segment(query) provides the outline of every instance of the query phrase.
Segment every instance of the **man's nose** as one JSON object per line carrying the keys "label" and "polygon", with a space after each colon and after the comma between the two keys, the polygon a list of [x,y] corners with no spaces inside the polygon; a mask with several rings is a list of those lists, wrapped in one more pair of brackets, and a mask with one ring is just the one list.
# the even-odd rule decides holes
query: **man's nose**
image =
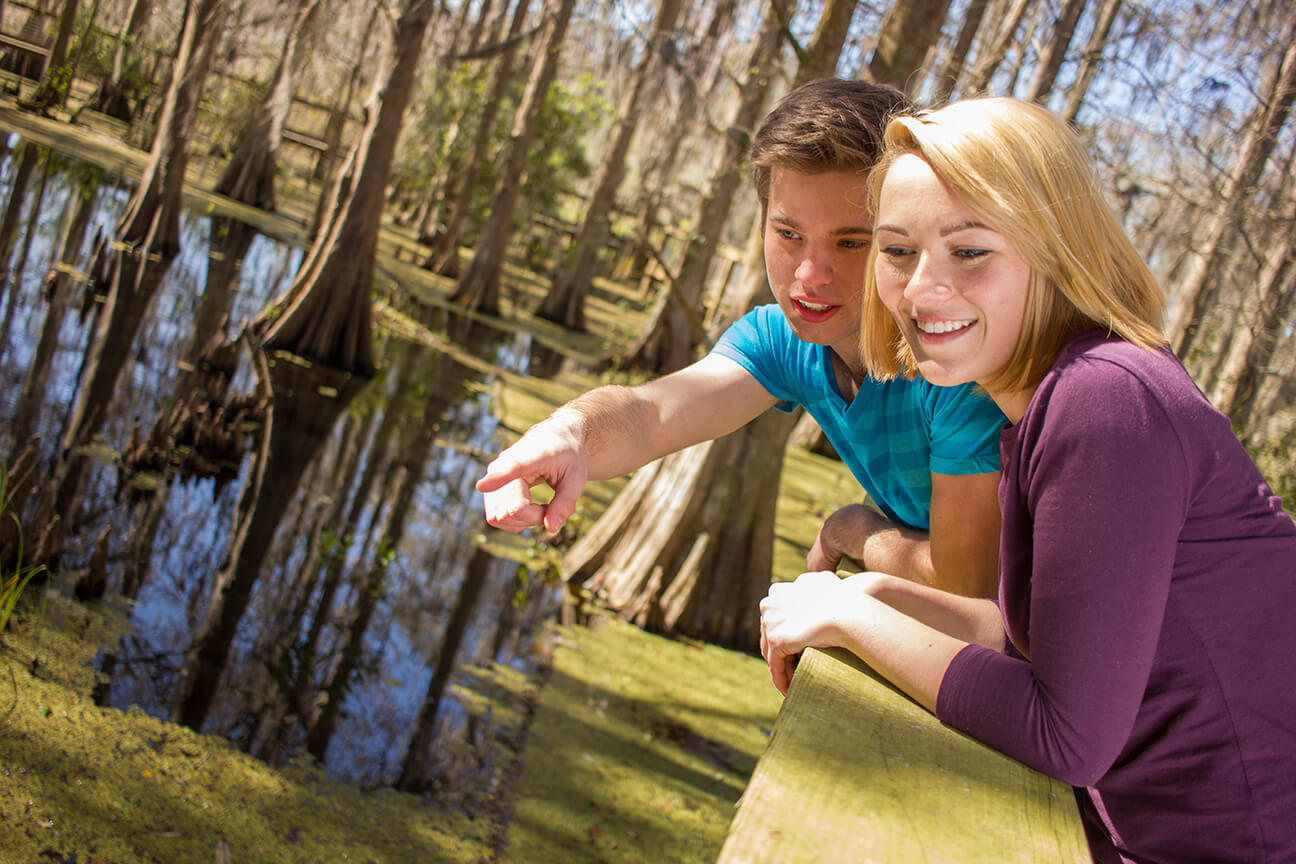
{"label": "man's nose", "polygon": [[802,284],[808,286],[817,286],[829,284],[832,278],[832,268],[827,257],[812,249],[808,249],[803,256],[795,272],[796,279]]}

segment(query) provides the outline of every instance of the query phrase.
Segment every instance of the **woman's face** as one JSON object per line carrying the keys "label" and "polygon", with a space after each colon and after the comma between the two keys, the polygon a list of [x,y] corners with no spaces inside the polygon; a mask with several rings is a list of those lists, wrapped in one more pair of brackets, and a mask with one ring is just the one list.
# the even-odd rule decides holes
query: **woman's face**
{"label": "woman's face", "polygon": [[[1004,235],[984,223],[950,192],[922,157],[908,153],[899,157],[887,171],[880,193],[875,233],[876,250],[875,275],[880,299],[892,313],[917,360],[920,374],[935,385],[950,386],[974,381],[983,384],[994,379],[1013,356],[1022,328],[1031,273],[1029,264]],[[1017,395],[988,390],[1012,421],[1019,420],[1004,405]]]}

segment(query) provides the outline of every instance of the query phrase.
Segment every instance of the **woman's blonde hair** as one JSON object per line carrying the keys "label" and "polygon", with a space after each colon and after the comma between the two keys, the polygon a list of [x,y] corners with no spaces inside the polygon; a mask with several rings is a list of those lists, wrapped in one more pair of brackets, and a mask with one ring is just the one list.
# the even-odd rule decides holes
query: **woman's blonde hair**
{"label": "woman's blonde hair", "polygon": [[[883,157],[869,179],[874,215],[885,176],[898,157],[912,153],[924,159],[957,199],[1010,241],[1031,267],[1026,310],[1017,346],[1008,364],[987,385],[993,390],[1015,391],[1034,386],[1042,379],[1067,341],[1083,330],[1098,325],[1143,348],[1154,349],[1166,344],[1162,326],[1166,296],[1118,224],[1098,188],[1090,160],[1081,141],[1065,122],[1037,104],[1006,98],[981,98],[957,102],[939,109],[891,119],[885,131]],[[874,245],[867,274],[861,326],[861,355],[870,374],[877,378],[914,377],[918,363],[891,314],[878,297],[874,267],[878,252]]]}

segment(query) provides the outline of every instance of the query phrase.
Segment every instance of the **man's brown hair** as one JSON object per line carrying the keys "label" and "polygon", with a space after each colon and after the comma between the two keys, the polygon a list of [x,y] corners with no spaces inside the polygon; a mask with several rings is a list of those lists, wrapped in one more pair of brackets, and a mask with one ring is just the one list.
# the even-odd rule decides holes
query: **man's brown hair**
{"label": "man's brown hair", "polygon": [[755,185],[763,215],[768,204],[771,170],[777,164],[806,174],[854,168],[867,173],[881,156],[883,132],[891,116],[908,111],[913,107],[905,95],[894,87],[853,80],[829,78],[809,82],[788,93],[767,116],[756,132],[749,153]]}

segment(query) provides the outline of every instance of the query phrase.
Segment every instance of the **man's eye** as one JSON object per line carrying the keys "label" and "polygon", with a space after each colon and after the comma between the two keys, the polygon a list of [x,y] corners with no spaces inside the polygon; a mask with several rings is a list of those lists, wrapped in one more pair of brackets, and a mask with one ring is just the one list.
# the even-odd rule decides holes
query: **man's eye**
{"label": "man's eye", "polygon": [[851,239],[845,238],[839,241],[839,246],[844,249],[853,250],[868,249],[871,241],[863,239]]}
{"label": "man's eye", "polygon": [[777,228],[775,230],[778,235],[784,239],[789,240],[797,240],[799,238],[796,232],[785,228]]}

